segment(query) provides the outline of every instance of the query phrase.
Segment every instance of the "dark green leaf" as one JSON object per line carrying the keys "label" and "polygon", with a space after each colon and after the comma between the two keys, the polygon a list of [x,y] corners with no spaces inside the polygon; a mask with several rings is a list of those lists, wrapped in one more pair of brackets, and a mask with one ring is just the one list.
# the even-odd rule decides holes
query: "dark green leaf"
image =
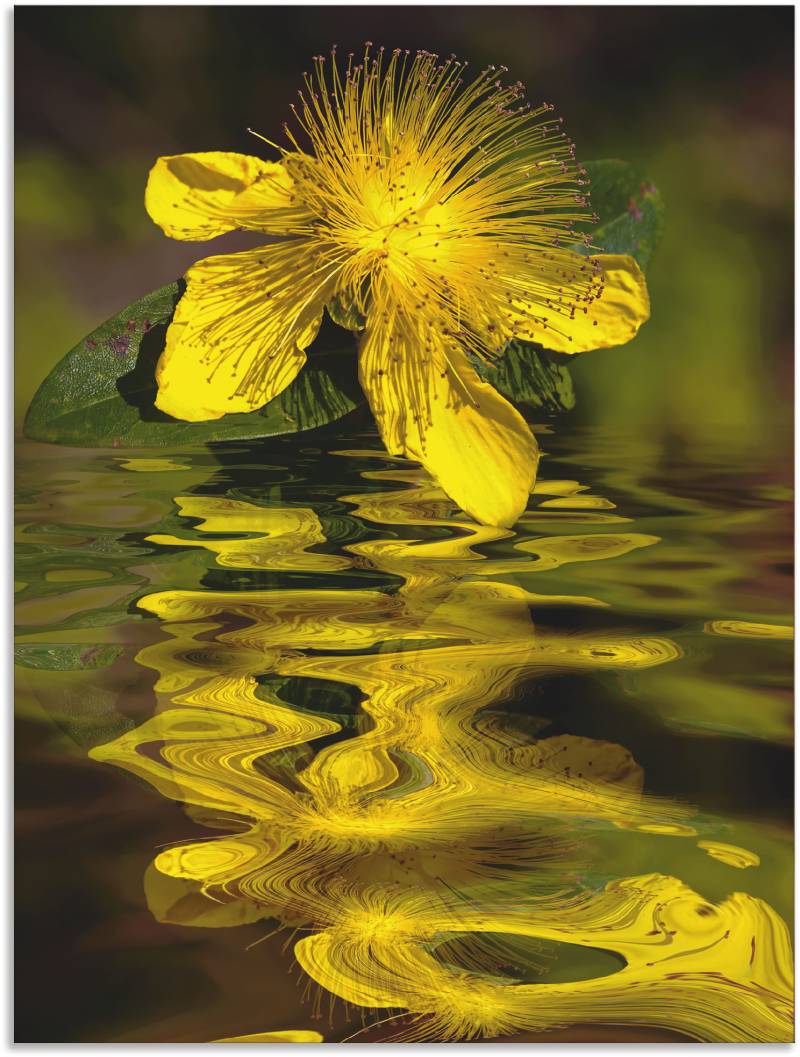
{"label": "dark green leaf", "polygon": [[478,370],[482,377],[512,401],[548,411],[560,411],[573,409],[575,398],[570,374],[566,364],[566,356],[541,349],[537,346],[520,342],[510,342],[500,359],[490,367],[479,366]]}
{"label": "dark green leaf", "polygon": [[246,414],[231,414],[215,421],[196,423],[180,422],[155,409],[155,369],[181,287],[175,282],[134,302],[92,333],[62,359],[39,388],[28,411],[23,432],[29,439],[89,447],[158,447],[286,434],[313,428],[338,419],[362,401],[355,370],[355,351],[339,331],[330,348],[309,351],[309,362],[292,385],[262,409]]}
{"label": "dark green leaf", "polygon": [[645,271],[663,233],[665,207],[658,190],[635,165],[616,159],[605,159],[584,163],[590,182],[590,205],[599,218],[599,225],[592,234],[593,252],[631,254]]}
{"label": "dark green leaf", "polygon": [[366,322],[365,318],[352,304],[347,305],[339,294],[326,305],[328,312],[332,320],[338,325],[346,329],[358,332],[364,329]]}

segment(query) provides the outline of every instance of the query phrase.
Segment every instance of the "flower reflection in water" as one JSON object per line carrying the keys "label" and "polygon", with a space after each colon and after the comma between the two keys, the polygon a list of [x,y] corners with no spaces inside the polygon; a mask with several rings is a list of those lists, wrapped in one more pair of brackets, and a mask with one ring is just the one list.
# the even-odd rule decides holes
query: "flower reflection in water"
{"label": "flower reflection in water", "polygon": [[[397,1021],[393,1041],[441,1041],[510,1035],[583,1022],[661,1026],[707,1041],[787,1041],[791,1036],[791,957],[786,926],[764,901],[739,893],[714,906],[672,875],[600,876],[596,836],[612,829],[697,839],[691,806],[643,794],[643,771],[623,746],[576,736],[539,737],[536,719],[507,707],[530,683],[557,672],[633,671],[670,663],[682,652],[668,637],[637,635],[623,627],[595,633],[535,626],[530,613],[554,606],[603,607],[595,598],[535,594],[514,580],[570,562],[601,561],[657,544],[658,536],[629,532],[609,501],[585,495],[575,481],[541,483],[543,513],[569,498],[576,517],[613,530],[518,541],[512,531],[449,518],[449,507],[425,474],[403,467],[364,473],[384,489],[344,497],[361,520],[382,527],[382,538],[358,539],[330,555],[318,516],[310,508],[261,506],[225,497],[178,497],[180,512],[199,521],[193,541],[160,534],[150,540],[164,546],[204,546],[226,567],[320,573],[379,573],[387,587],[166,590],[149,594],[138,605],[162,621],[163,640],[138,652],[138,662],[157,671],[160,708],[150,720],[91,751],[92,757],[133,771],[222,835],[161,850],[146,874],[147,903],[159,921],[220,928],[269,919],[286,930],[319,1012],[325,994]],[[539,983],[555,943],[566,953],[581,948],[617,955],[616,971],[583,979]],[[358,707],[330,711],[333,687]],[[502,543],[486,558],[480,545]]]}

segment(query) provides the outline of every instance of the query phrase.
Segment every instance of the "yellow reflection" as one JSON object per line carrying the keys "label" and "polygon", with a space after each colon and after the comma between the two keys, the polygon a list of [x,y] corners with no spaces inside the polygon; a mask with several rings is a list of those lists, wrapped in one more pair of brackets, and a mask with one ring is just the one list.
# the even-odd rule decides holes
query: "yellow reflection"
{"label": "yellow reflection", "polygon": [[615,504],[604,498],[593,496],[576,495],[574,496],[553,498],[540,503],[539,508],[574,510],[609,510],[615,508]]}
{"label": "yellow reflection", "polygon": [[[403,1007],[419,1015],[419,1021],[395,1041],[417,1041],[423,1037],[468,1038],[544,1029],[572,1023],[634,1023],[675,1029],[697,1039],[722,1042],[791,1041],[791,953],[786,926],[765,903],[739,893],[718,905],[710,904],[673,877],[649,875],[613,882],[601,890],[539,907],[533,902],[493,911],[456,904],[433,906],[408,891],[396,897],[377,890],[341,894],[341,909],[336,924],[299,942],[294,950],[302,967],[328,989],[354,1003],[377,1007]],[[555,940],[612,951],[624,958],[624,967],[610,976],[567,984],[512,984],[438,961],[435,948],[452,934],[501,933]]]}
{"label": "yellow reflection", "polygon": [[119,460],[119,466],[123,469],[138,472],[164,472],[178,470],[187,470],[191,469],[191,464],[177,462],[169,458],[144,458],[134,457],[129,459]]}
{"label": "yellow reflection", "polygon": [[760,859],[757,854],[737,846],[719,842],[706,840],[697,842],[697,846],[707,852],[709,856],[728,865],[741,869],[760,865]]}
{"label": "yellow reflection", "polygon": [[566,563],[603,560],[622,556],[638,548],[651,546],[659,542],[659,537],[635,533],[618,534],[598,533],[589,535],[549,537],[522,542],[516,545],[518,549],[536,555],[538,570],[555,569]]}
{"label": "yellow reflection", "polygon": [[226,534],[253,534],[254,538],[213,540],[180,538],[172,535],[154,534],[147,537],[147,541],[167,546],[201,547],[215,554],[219,565],[237,568],[266,568],[277,570],[331,571],[348,567],[352,563],[339,556],[305,552],[312,546],[326,543],[319,520],[314,512],[307,508],[293,507],[288,508],[264,507],[225,497],[190,496],[176,498],[180,516],[200,519],[198,530],[203,533]]}
{"label": "yellow reflection", "polygon": [[218,1043],[296,1043],[300,1044],[319,1043],[325,1041],[320,1033],[313,1031],[293,1030],[269,1032],[213,1040]]}
{"label": "yellow reflection", "polygon": [[792,626],[764,624],[734,620],[718,620],[706,622],[705,631],[710,634],[732,637],[759,638],[786,640],[794,639],[794,630]]}
{"label": "yellow reflection", "polygon": [[[402,1038],[411,1041],[489,1037],[583,1022],[664,1026],[707,1041],[786,1041],[791,1033],[791,958],[786,926],[766,904],[740,893],[714,906],[673,877],[653,874],[604,883],[588,880],[592,832],[614,828],[673,837],[696,837],[690,807],[643,793],[643,772],[625,747],[567,734],[541,738],[504,706],[538,677],[559,672],[633,672],[673,662],[681,652],[671,639],[606,628],[601,632],[563,632],[533,625],[530,605],[542,599],[511,582],[510,575],[577,561],[603,561],[658,542],[654,535],[603,533],[516,541],[512,531],[471,524],[424,476],[406,467],[364,474],[400,488],[346,497],[363,520],[379,526],[436,529],[419,539],[389,532],[348,545],[352,560],[307,550],[324,541],[320,522],[311,510],[266,508],[202,496],[179,499],[182,514],[201,519],[199,533],[248,533],[245,539],[150,538],[166,545],[202,545],[222,564],[304,570],[327,558],[394,575],[397,589],[168,590],[150,594],[138,604],[162,622],[164,638],[138,652],[138,662],[158,672],[159,708],[152,718],[91,754],[137,774],[221,834],[160,851],[147,872],[144,889],[157,920],[188,926],[227,927],[268,919],[303,933],[293,950],[304,971],[324,990],[360,1007],[404,1009],[413,1017]],[[573,983],[531,984],[508,975],[485,939],[504,935],[616,953],[619,972]],[[356,720],[325,713],[312,693],[303,707],[280,697],[281,680],[313,687],[319,679],[359,698]],[[601,599],[561,597],[572,604],[602,605]],[[272,1032],[238,1041],[276,1041]],[[711,855],[726,846],[701,841]]]}

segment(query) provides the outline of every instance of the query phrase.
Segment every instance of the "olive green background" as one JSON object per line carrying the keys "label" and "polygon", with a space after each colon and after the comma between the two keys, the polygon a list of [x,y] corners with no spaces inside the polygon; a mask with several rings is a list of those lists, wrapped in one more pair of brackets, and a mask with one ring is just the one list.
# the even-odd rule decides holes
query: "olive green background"
{"label": "olive green background", "polygon": [[[668,233],[650,272],[653,319],[630,347],[585,355],[576,366],[577,424],[622,425],[663,443],[690,444],[725,436],[727,445],[786,445],[785,424],[791,420],[792,266],[793,11],[790,7],[638,8],[457,7],[25,8],[16,11],[16,305],[18,418],[52,365],[87,332],[131,300],[179,276],[192,261],[209,253],[207,244],[182,244],[166,239],[144,214],[143,191],[149,167],[159,154],[205,150],[259,151],[265,146],[246,132],[248,125],[273,136],[279,132],[310,56],[337,43],[341,52],[360,49],[365,42],[455,53],[479,68],[488,62],[503,63],[528,86],[529,98],[554,102],[583,159],[616,155],[645,165],[668,203]],[[243,245],[241,235],[214,242],[212,252]]]}

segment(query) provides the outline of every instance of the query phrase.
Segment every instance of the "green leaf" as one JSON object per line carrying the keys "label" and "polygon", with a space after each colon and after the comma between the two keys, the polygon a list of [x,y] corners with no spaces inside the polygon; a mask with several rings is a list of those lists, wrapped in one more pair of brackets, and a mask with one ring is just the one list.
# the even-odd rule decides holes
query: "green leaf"
{"label": "green leaf", "polygon": [[283,393],[257,412],[232,414],[211,422],[191,423],[174,420],[154,407],[156,391],[155,367],[164,345],[166,331],[183,286],[174,282],[143,297],[100,326],[61,360],[38,389],[25,418],[24,433],[29,439],[85,447],[160,447],[286,434],[317,427],[340,418],[364,400],[356,380],[355,351],[339,330],[333,335],[322,333],[297,379]]}
{"label": "green leaf", "polygon": [[362,331],[366,324],[366,319],[352,304],[347,305],[340,293],[328,303],[327,308],[330,317],[337,325],[349,330],[356,332]]}
{"label": "green leaf", "polygon": [[591,183],[589,193],[591,207],[599,218],[599,224],[592,235],[593,252],[619,253],[632,255],[645,271],[664,230],[665,207],[659,191],[637,166],[617,159],[604,159],[583,163]]}
{"label": "green leaf", "polygon": [[499,391],[514,402],[549,411],[571,410],[575,404],[575,397],[570,373],[566,365],[567,356],[542,349],[532,344],[515,341],[507,345],[500,359],[490,367],[478,365],[478,373]]}

